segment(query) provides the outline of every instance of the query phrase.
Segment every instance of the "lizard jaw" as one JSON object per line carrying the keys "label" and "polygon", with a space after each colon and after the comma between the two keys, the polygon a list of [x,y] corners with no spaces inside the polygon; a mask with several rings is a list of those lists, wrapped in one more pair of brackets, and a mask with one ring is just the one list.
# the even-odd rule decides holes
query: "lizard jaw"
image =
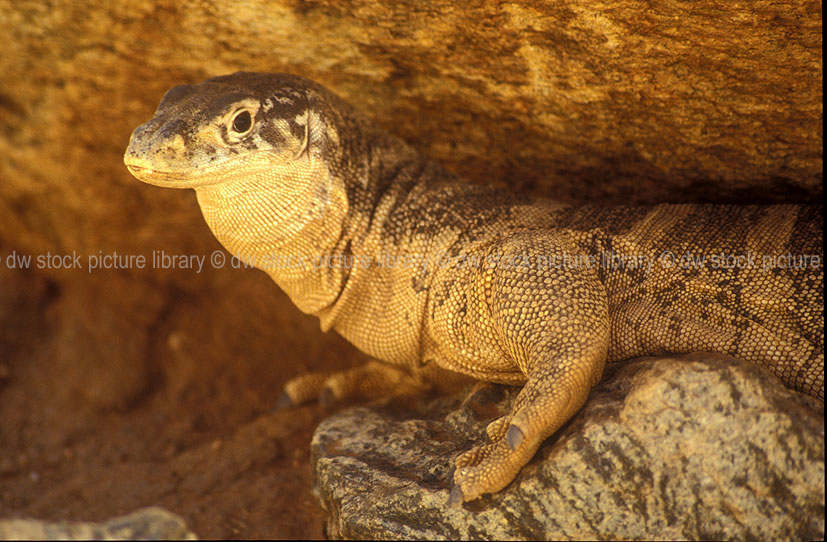
{"label": "lizard jaw", "polygon": [[190,175],[183,172],[159,170],[152,167],[145,161],[137,157],[126,155],[124,158],[124,162],[129,172],[137,179],[147,184],[167,188],[176,188],[183,189],[190,188],[194,189],[218,184],[225,181],[227,178],[217,175],[210,175],[200,171],[198,175]]}
{"label": "lizard jaw", "polygon": [[157,186],[171,188],[192,188],[186,184],[186,179],[180,175],[176,175],[172,173],[155,170],[148,167],[127,163],[125,165],[131,174],[142,182]]}

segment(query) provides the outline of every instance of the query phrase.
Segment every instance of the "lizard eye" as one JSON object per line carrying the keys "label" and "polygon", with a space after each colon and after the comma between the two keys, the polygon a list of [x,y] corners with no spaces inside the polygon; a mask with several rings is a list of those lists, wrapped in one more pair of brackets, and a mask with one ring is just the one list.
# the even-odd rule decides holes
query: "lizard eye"
{"label": "lizard eye", "polygon": [[232,130],[238,135],[242,135],[249,131],[252,126],[252,118],[249,111],[245,110],[242,110],[235,115],[231,123]]}

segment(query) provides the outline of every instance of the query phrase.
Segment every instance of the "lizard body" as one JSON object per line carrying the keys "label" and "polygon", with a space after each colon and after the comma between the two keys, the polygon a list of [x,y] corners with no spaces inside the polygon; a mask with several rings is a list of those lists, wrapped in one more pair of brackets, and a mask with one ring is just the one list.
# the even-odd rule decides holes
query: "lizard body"
{"label": "lizard body", "polygon": [[412,390],[431,382],[439,385],[470,378],[524,386],[510,414],[492,422],[487,429],[490,442],[459,455],[449,502],[467,501],[506,486],[542,443],[581,407],[607,362],[638,356],[698,351],[724,352],[771,369],[787,386],[823,399],[823,225],[820,206],[659,205],[652,207],[574,207],[463,183],[395,137],[374,126],[333,93],[298,76],[238,73],[195,85],[174,87],[164,98],[151,121],[135,129],[124,159],[129,169],[139,180],[162,186],[194,189],[204,217],[214,235],[229,251],[267,272],[301,310],[319,317],[323,330],[334,329],[376,361],[340,374],[299,376],[284,388],[292,404],[328,393],[335,398]]}

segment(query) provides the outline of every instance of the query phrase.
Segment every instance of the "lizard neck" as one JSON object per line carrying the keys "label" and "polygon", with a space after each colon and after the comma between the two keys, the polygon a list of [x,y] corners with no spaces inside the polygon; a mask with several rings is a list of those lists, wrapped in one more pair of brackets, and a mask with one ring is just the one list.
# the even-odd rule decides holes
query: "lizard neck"
{"label": "lizard neck", "polygon": [[[335,151],[312,154],[290,169],[280,166],[247,172],[245,177],[196,189],[198,201],[208,226],[222,245],[244,263],[266,271],[301,311],[318,316],[323,330],[333,328],[368,355],[395,363],[412,365],[418,358],[431,270],[424,265],[437,250],[449,246],[471,217],[458,216],[458,223],[445,226],[439,219],[445,214],[454,214],[452,200],[467,189],[460,187],[444,192],[440,187],[453,177],[436,164],[425,159],[401,141],[381,131],[366,129],[347,132],[358,139],[336,147]],[[376,340],[377,333],[388,337],[388,341]]]}
{"label": "lizard neck", "polygon": [[[419,186],[431,184],[439,168],[428,164],[404,143],[382,132],[354,130],[351,134],[361,135],[363,139],[338,147],[335,152],[312,154],[295,165],[248,171],[246,176],[196,189],[197,200],[208,226],[222,245],[245,265],[264,270],[303,312],[319,317],[322,329],[334,328],[368,353],[372,353],[369,344],[360,344],[373,320],[377,304],[394,303],[397,269],[386,275],[379,258],[384,254],[398,252],[399,247],[389,242],[383,232],[394,209]],[[407,342],[418,342],[418,330]],[[406,306],[405,300],[396,299],[397,307]],[[342,153],[343,146],[360,152]]]}
{"label": "lizard neck", "polygon": [[[410,366],[418,362],[423,318],[428,291],[412,289],[411,285],[424,270],[418,265],[411,265],[408,259],[413,248],[403,239],[388,236],[388,231],[401,222],[400,213],[430,187],[448,175],[441,167],[424,159],[404,143],[384,132],[366,130],[360,133],[365,138],[361,160],[335,168],[349,175],[343,182],[347,193],[348,211],[342,218],[339,243],[328,255],[333,260],[322,267],[342,265],[344,269],[320,269],[316,271],[339,277],[336,301],[317,314],[323,330],[333,328],[362,351],[373,357],[397,364]],[[377,335],[387,338],[377,340]]]}

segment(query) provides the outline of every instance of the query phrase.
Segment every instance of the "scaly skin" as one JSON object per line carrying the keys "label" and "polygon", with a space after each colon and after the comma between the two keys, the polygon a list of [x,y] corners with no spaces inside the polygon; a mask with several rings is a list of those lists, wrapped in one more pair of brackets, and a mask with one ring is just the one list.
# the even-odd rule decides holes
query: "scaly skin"
{"label": "scaly skin", "polygon": [[[134,130],[124,163],[139,180],[159,186],[194,189],[204,217],[218,240],[231,252],[267,272],[302,311],[318,316],[323,330],[333,328],[376,361],[340,374],[302,376],[287,384],[285,399],[294,404],[323,395],[330,400],[411,390],[473,379],[524,386],[511,412],[487,426],[490,441],[457,457],[451,504],[506,487],[545,439],[576,413],[601,377],[605,362],[638,356],[699,351],[728,353],[769,368],[790,387],[823,399],[823,228],[820,207],[661,205],[653,207],[571,207],[462,183],[394,137],[373,126],[330,91],[297,76],[239,73],[169,90],[151,121]],[[769,257],[788,254],[817,256],[804,266],[766,269]],[[741,257],[736,267],[722,265],[726,255]]]}

